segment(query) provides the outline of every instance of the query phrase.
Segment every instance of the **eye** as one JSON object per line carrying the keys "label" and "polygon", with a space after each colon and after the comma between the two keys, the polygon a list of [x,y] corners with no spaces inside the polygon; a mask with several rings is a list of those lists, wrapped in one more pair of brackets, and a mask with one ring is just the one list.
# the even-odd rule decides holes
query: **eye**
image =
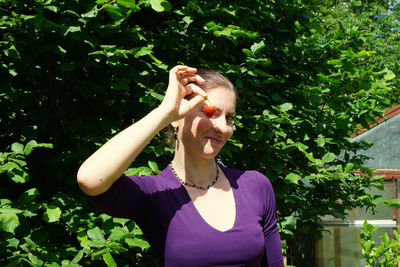
{"label": "eye", "polygon": [[226,118],[227,121],[232,122],[235,120],[235,116],[233,115],[227,115]]}

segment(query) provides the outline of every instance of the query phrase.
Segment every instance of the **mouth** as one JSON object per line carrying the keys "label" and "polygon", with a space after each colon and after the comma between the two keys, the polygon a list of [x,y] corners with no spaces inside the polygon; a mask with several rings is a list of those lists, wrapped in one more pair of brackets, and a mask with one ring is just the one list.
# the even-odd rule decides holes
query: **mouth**
{"label": "mouth", "polygon": [[213,144],[221,145],[224,144],[224,141],[221,139],[209,136],[205,137]]}

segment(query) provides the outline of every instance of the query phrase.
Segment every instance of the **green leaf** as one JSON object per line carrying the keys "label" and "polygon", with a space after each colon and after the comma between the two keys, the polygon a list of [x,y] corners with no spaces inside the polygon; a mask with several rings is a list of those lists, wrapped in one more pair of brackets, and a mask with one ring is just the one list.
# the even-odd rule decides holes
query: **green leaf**
{"label": "green leaf", "polygon": [[99,241],[103,241],[105,240],[104,235],[102,231],[99,227],[94,227],[96,228],[90,229],[87,232],[88,237],[92,240]]}
{"label": "green leaf", "polygon": [[286,112],[292,109],[293,109],[293,104],[291,103],[283,103],[285,104],[281,104],[279,107],[282,112]]}
{"label": "green leaf", "polygon": [[324,164],[334,161],[336,159],[336,155],[330,152],[329,152],[325,154],[322,159],[322,163]]}
{"label": "green leaf", "polygon": [[354,164],[352,163],[347,163],[344,170],[346,172],[351,172],[349,171],[353,170],[354,166]]}
{"label": "green leaf", "polygon": [[50,222],[55,222],[59,220],[62,212],[60,208],[56,206],[52,205],[49,205],[45,207],[45,211],[43,217],[43,219],[47,222],[52,223]]}
{"label": "green leaf", "polygon": [[4,232],[14,233],[15,228],[20,224],[19,220],[17,215],[13,213],[3,213],[1,214],[0,215],[0,229],[6,231]]}
{"label": "green leaf", "polygon": [[242,51],[247,57],[249,57],[253,56],[252,51],[248,50],[250,49],[243,48]]}
{"label": "green leaf", "polygon": [[118,4],[127,8],[131,9],[135,9],[136,7],[135,0],[117,0],[117,4]]}
{"label": "green leaf", "polygon": [[341,59],[334,59],[336,60],[331,60],[327,61],[327,64],[332,65],[336,65],[341,66],[343,64]]}
{"label": "green leaf", "polygon": [[112,231],[108,238],[108,240],[116,241],[120,241],[122,237],[128,233],[130,232],[125,229],[120,227],[115,227]]}
{"label": "green leaf", "polygon": [[11,238],[6,240],[7,245],[5,246],[9,247],[12,247],[16,249],[18,246],[20,242],[18,239],[14,238]]}
{"label": "green leaf", "polygon": [[79,18],[79,13],[78,15],[75,11],[71,10],[65,10],[61,13],[65,14],[69,14],[72,15],[77,18]]}
{"label": "green leaf", "polygon": [[400,208],[400,199],[392,199],[390,200],[385,200],[384,203],[389,207],[395,207]]}
{"label": "green leaf", "polygon": [[27,183],[25,182],[29,181],[29,174],[25,172],[25,171],[18,167],[19,168],[13,168],[8,170],[7,173],[8,177],[12,179],[14,182],[19,183]]}
{"label": "green leaf", "polygon": [[387,70],[386,74],[384,76],[384,80],[389,81],[389,80],[393,80],[396,76],[391,70]]}
{"label": "green leaf", "polygon": [[34,140],[29,141],[26,145],[24,150],[24,154],[27,155],[31,154],[31,153],[36,146],[38,145],[36,141]]}
{"label": "green leaf", "polygon": [[14,58],[19,60],[20,58],[21,60],[20,54],[14,45],[11,45],[9,48],[5,49],[4,50],[4,54],[8,57]]}
{"label": "green leaf", "polygon": [[19,143],[13,143],[11,146],[11,150],[16,153],[19,154],[23,154],[24,148],[23,144]]}
{"label": "green leaf", "polygon": [[152,9],[158,12],[170,11],[172,7],[170,3],[168,1],[164,0],[150,0],[150,2]]}
{"label": "green leaf", "polygon": [[143,251],[149,249],[147,248],[151,248],[150,247],[149,243],[145,240],[137,237],[138,238],[131,239],[133,238],[126,238],[125,241],[128,245],[129,247],[133,248],[138,247],[142,249]]}
{"label": "green leaf", "polygon": [[281,225],[285,227],[285,228],[294,229],[296,228],[296,223],[297,221],[295,217],[291,215],[292,216],[287,216],[283,218]]}
{"label": "green leaf", "polygon": [[321,137],[319,137],[315,140],[317,144],[319,147],[324,147],[325,143],[325,139]]}
{"label": "green leaf", "polygon": [[9,213],[18,214],[22,212],[22,210],[14,208],[0,208],[0,213]]}
{"label": "green leaf", "polygon": [[8,162],[5,164],[0,166],[0,173],[7,172],[5,171],[11,170],[15,168],[20,168],[19,165],[14,162]]}
{"label": "green leaf", "polygon": [[252,53],[256,54],[257,53],[261,51],[265,46],[265,43],[262,41],[258,43],[254,43],[251,47],[250,50],[251,48]]}
{"label": "green leaf", "polygon": [[35,255],[31,253],[28,253],[28,257],[30,261],[31,262],[35,265],[33,266],[43,266],[43,261],[40,259]]}
{"label": "green leaf", "polygon": [[285,178],[285,180],[284,178],[285,183],[290,184],[298,184],[299,179],[300,181],[300,176],[294,173],[289,173]]}
{"label": "green leaf", "polygon": [[72,264],[77,263],[83,258],[84,252],[83,250],[80,250],[77,254],[72,260],[71,262]]}
{"label": "green leaf", "polygon": [[160,101],[162,101],[164,97],[162,94],[157,93],[153,91],[151,91],[149,92],[151,96],[152,96],[156,99]]}
{"label": "green leaf", "polygon": [[96,248],[104,248],[102,247],[106,246],[106,241],[104,240],[85,240],[80,243],[82,247],[87,248],[95,247]]}
{"label": "green leaf", "polygon": [[144,47],[140,47],[138,51],[137,50],[135,54],[134,55],[135,59],[136,58],[147,55],[151,54],[153,46],[151,45],[148,46]]}
{"label": "green leaf", "polygon": [[113,20],[119,20],[123,18],[124,18],[124,14],[123,16],[121,9],[117,6],[111,5],[109,5],[104,8],[105,10],[108,14]]}
{"label": "green leaf", "polygon": [[105,262],[108,267],[117,267],[117,265],[112,256],[109,252],[107,252],[102,255],[103,257],[104,262]]}
{"label": "green leaf", "polygon": [[94,5],[94,7],[89,11],[80,15],[84,18],[92,18],[96,17],[98,13],[98,9],[96,5]]}
{"label": "green leaf", "polygon": [[262,131],[258,130],[254,130],[256,131],[252,131],[248,134],[248,138],[253,141],[257,142],[262,136],[263,135]]}
{"label": "green leaf", "polygon": [[81,31],[81,27],[79,26],[70,26],[65,30],[64,35],[64,36],[68,35],[68,33],[80,32]]}
{"label": "green leaf", "polygon": [[156,173],[160,172],[159,171],[157,163],[153,161],[148,161],[148,164],[152,171],[154,171]]}
{"label": "green leaf", "polygon": [[59,9],[57,6],[53,6],[47,5],[48,6],[44,6],[44,8],[53,12],[56,13],[60,10]]}

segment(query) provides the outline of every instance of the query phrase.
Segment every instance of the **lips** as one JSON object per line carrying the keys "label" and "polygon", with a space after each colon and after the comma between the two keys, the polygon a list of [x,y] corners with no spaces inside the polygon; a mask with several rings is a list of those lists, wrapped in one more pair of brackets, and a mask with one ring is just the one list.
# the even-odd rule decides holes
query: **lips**
{"label": "lips", "polygon": [[220,145],[224,144],[224,143],[223,139],[215,137],[209,136],[205,137],[210,140],[211,143]]}

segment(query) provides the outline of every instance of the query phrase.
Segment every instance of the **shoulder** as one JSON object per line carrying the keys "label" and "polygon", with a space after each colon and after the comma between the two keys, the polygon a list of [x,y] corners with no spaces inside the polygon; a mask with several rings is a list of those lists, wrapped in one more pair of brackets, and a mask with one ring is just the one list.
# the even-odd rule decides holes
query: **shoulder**
{"label": "shoulder", "polygon": [[260,172],[256,170],[240,170],[228,168],[224,166],[220,167],[222,168],[224,172],[233,183],[237,183],[239,185],[245,185],[250,187],[254,187],[254,189],[261,189],[269,191],[273,191],[271,182],[270,181],[265,175]]}
{"label": "shoulder", "polygon": [[170,189],[176,188],[180,186],[180,183],[174,178],[173,174],[168,165],[165,169],[156,175],[150,176],[138,176],[136,175],[126,176],[126,178],[137,184],[143,191],[149,194],[159,191],[164,191]]}

